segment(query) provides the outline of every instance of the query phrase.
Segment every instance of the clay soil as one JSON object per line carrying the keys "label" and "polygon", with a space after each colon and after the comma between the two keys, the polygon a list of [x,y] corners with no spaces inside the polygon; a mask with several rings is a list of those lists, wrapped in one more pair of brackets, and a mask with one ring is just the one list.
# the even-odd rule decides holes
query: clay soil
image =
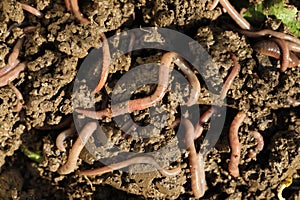
{"label": "clay soil", "polygon": [[[72,173],[68,175],[59,175],[56,171],[66,160],[70,149],[76,140],[76,136],[66,141],[67,152],[60,152],[55,145],[57,135],[72,124],[72,90],[77,71],[84,59],[93,48],[100,48],[102,44],[99,33],[104,32],[108,37],[125,30],[148,26],[163,27],[178,31],[196,40],[208,51],[217,67],[223,80],[225,80],[233,64],[229,52],[235,53],[242,68],[227,94],[227,101],[222,106],[227,108],[224,128],[217,143],[205,156],[205,168],[207,187],[204,199],[270,199],[277,198],[277,189],[282,181],[289,177],[293,177],[294,183],[282,193],[285,198],[299,199],[300,141],[300,109],[288,103],[287,97],[299,99],[300,70],[299,66],[282,73],[278,70],[281,62],[255,53],[252,48],[254,41],[225,27],[225,23],[236,24],[224,13],[219,5],[214,11],[208,11],[211,0],[172,1],[162,0],[97,0],[79,1],[80,10],[93,22],[88,25],[81,25],[71,13],[65,9],[64,0],[1,0],[0,5],[0,68],[6,64],[8,56],[17,40],[24,35],[23,27],[36,26],[36,31],[27,35],[18,59],[27,62],[27,68],[13,83],[21,92],[24,98],[23,109],[18,113],[11,111],[17,100],[9,86],[0,87],[0,199],[152,199],[184,199],[193,198],[190,181],[190,174],[188,162],[188,153],[184,150],[172,165],[183,168],[180,174],[174,177],[164,177],[155,171],[139,174],[117,171],[94,177],[85,177]],[[148,140],[125,137],[112,120],[106,119],[99,122],[109,140],[128,151],[143,152],[155,150],[163,146],[175,136],[174,130],[155,123],[146,135],[152,135]],[[159,63],[163,51],[144,50],[121,56],[111,64],[109,77],[104,89],[96,96],[97,108],[105,108],[109,103],[109,97],[116,81],[127,71],[136,66],[150,62]],[[237,111],[242,111],[248,114],[239,131],[241,146],[240,177],[235,178],[230,175],[227,168],[230,156],[228,136],[229,127]],[[178,113],[178,105],[187,99],[189,92],[175,96],[172,92],[167,92],[160,106],[156,110],[169,113],[165,121],[170,125]],[[263,135],[265,142],[264,150],[255,158],[249,159],[247,153],[256,146],[255,140],[249,136],[249,130],[257,130]],[[78,162],[78,170],[89,169],[103,164],[92,159],[88,152],[84,150]],[[206,87],[201,76],[197,74],[201,84],[201,94],[197,105],[202,112],[209,108],[210,98]],[[282,32],[289,32],[286,26],[271,18],[255,28],[272,28]],[[149,123],[149,109],[131,114],[132,118],[140,124]],[[18,2],[29,4],[44,13],[44,18],[39,18],[23,10]],[[142,87],[134,97],[148,96],[155,89],[154,85]],[[38,151],[42,158],[40,162],[31,159],[23,153],[25,149]],[[140,73],[156,75],[158,70],[150,67]],[[15,23],[22,25],[13,29],[9,36],[5,37],[8,28]],[[103,157],[110,147],[105,145],[97,150]],[[238,10],[250,6],[246,0],[244,5],[236,5]],[[95,83],[100,74],[95,69],[91,77],[95,77]],[[201,138],[195,142],[198,150],[203,142]],[[176,152],[169,151],[166,157],[175,156]],[[131,172],[136,167],[142,168],[148,165],[132,166]],[[299,6],[298,1],[290,2],[293,6]],[[175,83],[176,78],[172,77],[169,84]],[[206,130],[216,125],[208,123]],[[205,74],[208,79],[215,74]],[[216,87],[222,86],[216,82]],[[86,108],[90,105],[80,105]]]}

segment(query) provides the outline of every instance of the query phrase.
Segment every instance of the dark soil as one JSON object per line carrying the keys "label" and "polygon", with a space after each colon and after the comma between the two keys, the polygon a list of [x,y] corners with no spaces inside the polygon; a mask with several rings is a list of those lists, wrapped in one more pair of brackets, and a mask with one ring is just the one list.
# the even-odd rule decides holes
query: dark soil
{"label": "dark soil", "polygon": [[[300,70],[299,66],[282,73],[278,70],[281,62],[253,52],[253,41],[234,31],[224,28],[223,24],[229,23],[234,24],[226,14],[222,14],[221,6],[212,11],[208,11],[209,0],[174,1],[158,0],[149,1],[141,0],[96,0],[80,1],[79,6],[84,15],[94,22],[88,25],[81,25],[71,13],[67,11],[63,1],[37,0],[2,0],[0,4],[0,67],[4,66],[17,39],[24,35],[22,27],[36,26],[38,30],[27,35],[19,59],[27,62],[27,68],[13,83],[22,92],[24,99],[24,106],[21,112],[16,113],[11,110],[16,103],[16,98],[12,90],[7,86],[0,88],[0,199],[72,199],[76,198],[89,199],[118,199],[173,198],[186,199],[193,196],[190,183],[190,176],[187,152],[182,152],[181,157],[171,166],[181,166],[182,172],[174,177],[164,177],[155,171],[142,174],[129,173],[118,171],[94,177],[79,176],[74,173],[67,175],[59,175],[56,171],[66,160],[70,149],[76,138],[66,140],[67,152],[60,152],[55,145],[55,139],[61,131],[68,128],[72,122],[72,96],[73,84],[79,67],[92,48],[98,48],[102,45],[99,33],[104,32],[108,37],[125,30],[146,26],[164,27],[181,32],[198,41],[209,53],[216,64],[224,81],[233,65],[229,52],[237,54],[241,69],[227,95],[227,111],[225,125],[217,145],[209,151],[205,158],[205,169],[208,188],[203,199],[270,199],[277,198],[277,187],[288,177],[293,177],[294,182],[290,188],[284,190],[283,196],[292,199],[299,199],[300,145],[300,116],[299,107],[294,107],[288,103],[287,97],[299,98]],[[174,130],[155,123],[145,135],[152,136],[147,141],[130,137],[126,139],[110,118],[99,122],[109,140],[126,151],[142,152],[157,149],[164,145],[174,137]],[[107,106],[111,92],[116,81],[130,68],[150,62],[158,63],[163,52],[145,50],[122,56],[110,66],[110,74],[105,88],[95,97],[99,109]],[[240,177],[235,178],[230,175],[227,168],[230,155],[228,132],[231,122],[238,111],[244,111],[248,116],[239,130],[241,146]],[[168,112],[167,117],[164,122],[171,125],[176,116],[178,105],[188,97],[189,92],[178,96],[168,91],[161,105],[155,108],[156,113]],[[255,159],[248,158],[247,153],[257,145],[248,134],[248,130],[257,130],[265,137],[265,147]],[[84,149],[78,162],[78,170],[89,169],[101,165]],[[202,84],[201,94],[198,102],[201,110],[209,109],[210,100],[207,88]],[[41,19],[23,10],[18,2],[29,4],[41,11],[45,15]],[[136,122],[148,124],[150,109],[140,112],[135,112],[131,115]],[[31,150],[38,150],[43,160],[39,163],[28,158],[21,147]],[[146,96],[153,92],[153,86],[145,86],[138,90],[137,96]],[[110,157],[108,146],[96,149],[104,157]],[[23,25],[13,29],[9,37],[5,38],[5,34],[10,26],[15,23]],[[271,28],[272,19],[268,19],[265,23],[256,28]],[[142,73],[151,74],[156,77],[157,69],[151,67]],[[170,151],[165,157],[175,156],[179,153]],[[136,167],[148,167],[144,165],[135,165],[129,170],[134,171]],[[281,23],[278,31],[288,31]],[[170,83],[176,83],[176,77],[172,76]],[[215,76],[209,73],[206,78]],[[204,82],[199,75],[200,83]],[[80,105],[85,108],[90,105]],[[210,123],[207,128],[214,126]]]}

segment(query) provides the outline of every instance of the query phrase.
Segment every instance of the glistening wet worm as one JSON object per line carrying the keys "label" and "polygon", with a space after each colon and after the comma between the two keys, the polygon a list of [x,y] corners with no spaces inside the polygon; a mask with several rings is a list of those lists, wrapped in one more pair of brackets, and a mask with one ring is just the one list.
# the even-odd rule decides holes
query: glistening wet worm
{"label": "glistening wet worm", "polygon": [[108,41],[104,33],[101,32],[100,34],[102,41],[102,56],[103,54],[102,63],[102,70],[99,82],[96,87],[92,92],[92,94],[94,94],[100,91],[103,87],[107,80],[109,72],[109,67],[111,60],[110,52],[109,47]]}
{"label": "glistening wet worm", "polygon": [[225,99],[227,93],[235,78],[238,74],[240,69],[240,65],[237,60],[236,56],[232,53],[230,53],[231,57],[232,61],[233,59],[234,65],[235,66],[233,66],[231,71],[224,84],[222,87],[220,94],[220,99]]}
{"label": "glistening wet worm", "polygon": [[24,42],[25,38],[26,37],[21,37],[23,38],[18,39],[14,47],[13,46],[13,50],[9,56],[8,61],[8,65],[11,66],[16,66],[18,62],[19,62],[17,58],[18,58],[19,54]]}
{"label": "glistening wet worm", "polygon": [[66,150],[63,143],[64,143],[65,139],[66,139],[75,135],[75,131],[76,131],[74,123],[72,123],[71,127],[63,131],[57,136],[56,141],[56,146],[59,150],[65,152],[63,151],[67,151]]}
{"label": "glistening wet worm", "polygon": [[204,129],[203,124],[208,122],[208,121],[211,117],[214,112],[214,109],[212,108],[210,108],[202,114],[196,126],[195,127],[195,138],[193,139],[196,139],[200,137],[201,136]]}
{"label": "glistening wet worm", "polygon": [[70,151],[67,162],[58,169],[58,173],[61,174],[68,174],[74,171],[77,165],[77,161],[80,154],[80,153],[90,137],[97,128],[97,123],[95,122],[89,122],[84,126],[79,135],[71,150]]}
{"label": "glistening wet worm", "polygon": [[19,77],[19,74],[26,68],[26,64],[27,63],[24,62],[20,63],[14,68],[2,76],[0,78],[0,87],[6,86],[6,85],[14,80]]}
{"label": "glistening wet worm", "polygon": [[238,131],[240,126],[244,120],[246,116],[246,114],[242,112],[238,112],[231,124],[229,132],[229,138],[231,150],[231,155],[229,163],[228,168],[229,171],[232,176],[237,177],[239,176],[239,168],[238,168],[240,157],[240,149],[241,149],[239,140],[238,135]]}
{"label": "glistening wet worm", "polygon": [[195,198],[199,198],[203,196],[204,195],[206,186],[205,175],[203,176],[204,172],[200,170],[204,170],[204,163],[202,154],[200,155],[197,154],[196,149],[194,143],[195,136],[194,127],[192,123],[187,119],[182,119],[186,130],[185,135],[185,143],[186,143],[189,154],[189,162],[191,177],[191,185],[193,193],[195,197]]}
{"label": "glistening wet worm", "polygon": [[[276,59],[281,59],[281,56],[283,56],[282,58],[286,59],[287,57],[286,53],[284,56],[282,54],[289,50],[288,43],[287,43],[283,41],[284,45],[280,47],[279,43],[274,40],[276,39],[271,39],[273,40],[264,40],[256,43],[253,47],[253,49],[259,53],[272,57]],[[298,65],[299,64],[299,60],[297,56],[291,52],[289,52],[288,63],[288,67],[293,67]],[[282,48],[285,48],[284,51],[281,51]],[[284,70],[283,66],[281,70],[281,71]]]}
{"label": "glistening wet worm", "polygon": [[247,20],[241,16],[229,2],[228,0],[214,0],[214,1],[209,8],[209,10],[212,10],[217,6],[218,2],[219,2],[222,6],[228,13],[235,22],[243,29],[250,30],[251,28],[251,26]]}
{"label": "glistening wet worm", "polygon": [[257,144],[256,148],[253,151],[252,148],[248,154],[249,157],[252,158],[254,157],[263,149],[264,145],[264,140],[261,134],[257,131],[250,131],[249,134],[256,140]]}
{"label": "glistening wet worm", "polygon": [[89,170],[80,171],[79,174],[82,175],[90,176],[101,175],[105,173],[111,172],[115,170],[119,170],[119,169],[127,167],[134,164],[150,164],[154,166],[162,175],[167,176],[173,176],[177,175],[181,172],[181,168],[179,167],[177,167],[173,169],[167,170],[169,169],[163,169],[152,157],[148,156],[137,156],[139,157],[134,157],[124,161],[117,163],[98,168]]}
{"label": "glistening wet worm", "polygon": [[26,4],[21,3],[21,6],[23,10],[25,10],[30,13],[40,18],[44,17],[43,16],[43,14],[38,10],[33,7]]}
{"label": "glistening wet worm", "polygon": [[162,56],[159,71],[158,79],[158,83],[157,87],[155,91],[152,95],[142,98],[138,99],[130,100],[116,104],[112,105],[111,109],[107,109],[99,111],[91,111],[87,110],[75,109],[75,111],[88,117],[96,119],[101,119],[105,117],[112,117],[120,115],[127,113],[130,113],[137,110],[141,110],[145,109],[154,105],[162,99],[168,87],[169,76],[170,72],[170,66],[174,59],[178,56],[177,54],[172,52],[167,52],[169,53],[166,53]]}

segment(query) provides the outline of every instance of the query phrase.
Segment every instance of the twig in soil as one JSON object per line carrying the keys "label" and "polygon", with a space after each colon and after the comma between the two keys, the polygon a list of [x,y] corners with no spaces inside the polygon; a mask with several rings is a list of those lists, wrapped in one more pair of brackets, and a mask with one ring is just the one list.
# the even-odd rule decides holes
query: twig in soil
{"label": "twig in soil", "polygon": [[225,99],[227,93],[233,81],[238,74],[240,69],[240,65],[237,60],[236,56],[232,53],[230,53],[232,59],[234,63],[234,65],[231,71],[222,88],[220,94],[220,99]]}
{"label": "twig in soil", "polygon": [[229,163],[228,168],[229,171],[232,176],[237,177],[239,176],[239,170],[238,166],[240,158],[240,145],[238,135],[238,130],[241,124],[244,120],[246,116],[246,114],[242,112],[238,112],[231,124],[229,132],[229,138],[231,149],[231,155]]}
{"label": "twig in soil", "polygon": [[209,8],[209,10],[213,10],[217,5],[220,1],[220,3],[223,7],[228,13],[231,17],[242,29],[246,29],[248,30],[252,29],[252,28],[249,22],[238,13],[235,9],[229,2],[228,0],[214,0],[214,1]]}
{"label": "twig in soil", "polygon": [[[289,44],[291,44],[292,43],[288,43],[280,39],[272,39],[270,40],[264,40],[256,43],[253,47],[254,50],[259,53],[272,57],[276,59],[280,59],[282,57],[281,71],[285,71],[287,67],[286,65],[291,68],[296,66],[299,64],[299,60],[297,56],[294,53],[290,52],[289,51]],[[288,58],[288,61],[285,60]],[[284,63],[287,62],[289,63]]]}
{"label": "twig in soil", "polygon": [[95,89],[92,92],[92,94],[94,94],[100,91],[103,87],[107,80],[109,72],[109,67],[111,60],[110,52],[109,47],[108,41],[104,33],[100,33],[100,34],[102,41],[102,52],[103,56],[102,60],[102,70],[99,82]]}
{"label": "twig in soil", "polygon": [[137,157],[131,158],[127,160],[117,163],[98,168],[89,170],[86,170],[78,172],[78,174],[83,175],[90,176],[101,175],[105,173],[112,172],[112,171],[127,167],[134,164],[141,164],[145,163],[146,164],[150,164],[154,166],[162,175],[167,176],[174,176],[178,175],[181,171],[181,167],[177,167],[173,169],[167,170],[169,169],[163,169],[152,157],[148,156],[139,156]]}
{"label": "twig in soil", "polygon": [[252,148],[248,154],[249,157],[252,158],[254,157],[263,149],[264,145],[264,140],[261,134],[257,131],[250,131],[249,134],[256,140],[257,144],[256,148],[253,151]]}
{"label": "twig in soil", "polygon": [[72,123],[71,127],[67,129],[60,133],[56,139],[56,146],[59,150],[65,152],[63,151],[67,151],[66,150],[63,143],[64,143],[65,139],[66,139],[75,135],[75,131],[76,131],[74,123]]}
{"label": "twig in soil", "polygon": [[80,11],[78,4],[78,0],[65,0],[65,3],[67,10],[71,10],[72,12],[81,24],[89,24],[90,22],[87,18],[83,17],[83,15]]}
{"label": "twig in soil", "polygon": [[77,165],[77,162],[79,155],[86,143],[93,133],[97,128],[97,123],[95,122],[89,122],[84,126],[79,135],[71,150],[70,151],[67,162],[62,166],[58,169],[58,173],[61,174],[68,174],[74,171]]}
{"label": "twig in soil", "polygon": [[[138,99],[130,100],[116,104],[112,105],[110,110],[109,108],[99,111],[92,111],[79,109],[75,109],[75,111],[88,117],[96,119],[101,119],[105,117],[112,117],[121,115],[126,113],[130,113],[138,110],[142,110],[150,107],[154,105],[158,102],[161,101],[168,87],[169,78],[170,74],[170,67],[172,62],[179,64],[179,67],[183,67],[183,64],[181,63],[182,59],[179,55],[173,52],[168,52],[163,55],[161,59],[158,78],[158,84],[156,89],[154,93],[150,96]],[[196,98],[198,101],[200,86],[200,84],[195,75],[185,68],[183,71],[188,78],[193,88],[190,95],[192,96],[188,102],[190,104],[194,103]]]}
{"label": "twig in soil", "polygon": [[33,7],[29,5],[21,3],[21,6],[23,10],[25,10],[30,13],[40,18],[44,17],[43,16],[43,15],[40,11]]}

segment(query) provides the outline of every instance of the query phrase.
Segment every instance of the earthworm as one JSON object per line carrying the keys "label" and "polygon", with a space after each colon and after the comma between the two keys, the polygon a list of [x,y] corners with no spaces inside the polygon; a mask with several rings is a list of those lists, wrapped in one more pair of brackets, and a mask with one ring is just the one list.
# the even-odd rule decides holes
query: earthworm
{"label": "earthworm", "polygon": [[214,0],[209,9],[212,10],[217,6],[217,5],[219,1],[223,8],[225,8],[228,13],[235,22],[243,29],[250,30],[251,28],[251,26],[247,20],[241,16],[229,2],[228,0]]}
{"label": "earthworm", "polygon": [[20,63],[14,68],[2,76],[0,78],[0,87],[2,87],[6,85],[10,82],[17,78],[22,71],[24,71],[25,67],[26,67],[26,63],[25,62],[21,62],[23,63]]}
{"label": "earthworm", "polygon": [[6,74],[10,71],[15,67],[17,67],[15,66],[21,62],[17,59],[16,60],[14,63],[16,65],[11,65],[7,64],[7,65],[0,69],[0,77]]}
{"label": "earthworm", "polygon": [[155,91],[152,95],[142,98],[138,99],[130,100],[116,104],[112,105],[111,109],[107,109],[99,111],[93,111],[87,110],[75,109],[75,111],[88,117],[96,119],[101,119],[105,117],[112,117],[120,115],[127,113],[130,113],[137,110],[142,110],[152,106],[162,99],[168,87],[168,83],[170,70],[170,66],[174,59],[178,58],[179,55],[173,52],[170,52],[166,53],[162,56],[159,71],[158,83],[157,87]]}
{"label": "earthworm", "polygon": [[66,150],[63,143],[64,143],[65,139],[66,139],[75,135],[75,131],[76,131],[74,123],[72,123],[71,127],[67,129],[60,133],[56,139],[56,146],[59,150],[65,152],[63,151],[67,151]]}
{"label": "earthworm", "polygon": [[202,133],[204,128],[203,125],[204,123],[208,122],[208,121],[211,117],[214,112],[214,109],[212,108],[210,108],[202,114],[195,128],[195,138],[193,139],[196,139],[200,137]]}
{"label": "earthworm", "polygon": [[18,39],[14,47],[13,46],[13,50],[9,56],[8,61],[8,65],[13,66],[17,66],[15,65],[19,62],[17,58],[18,58],[20,51],[24,42],[24,38],[25,39],[23,36],[22,38]]}
{"label": "earthworm", "polygon": [[300,39],[297,38],[290,35],[284,33],[278,32],[272,30],[266,29],[258,31],[240,30],[242,29],[234,28],[236,30],[240,33],[249,37],[259,37],[263,36],[270,35],[274,37],[289,41],[298,45],[300,45]]}
{"label": "earthworm", "polygon": [[38,10],[33,7],[26,4],[21,3],[21,6],[23,10],[25,10],[30,13],[40,18],[44,17],[43,16],[43,14]]}
{"label": "earthworm", "polygon": [[235,78],[238,74],[239,73],[240,65],[237,60],[236,56],[232,53],[230,53],[231,57],[232,61],[233,59],[234,65],[235,66],[233,66],[231,71],[224,84],[222,87],[220,94],[220,99],[225,99],[227,93],[231,85]]}
{"label": "earthworm", "polygon": [[[70,6],[71,9],[76,18],[78,19],[81,24],[86,24],[90,23],[88,19],[82,16],[84,15],[80,12],[80,10],[78,4],[78,0],[69,0]],[[67,6],[69,5],[66,4],[67,10],[68,8]]]}
{"label": "earthworm", "polygon": [[300,105],[300,101],[297,100],[291,97],[288,97],[287,100],[288,103],[295,107]]}
{"label": "earthworm", "polygon": [[187,146],[187,148],[189,152],[189,164],[191,176],[191,185],[193,193],[195,197],[195,198],[199,198],[203,196],[204,195],[206,186],[205,175],[203,177],[204,171],[203,173],[204,168],[203,155],[201,154],[202,155],[197,154],[196,149],[194,143],[195,136],[194,127],[192,123],[187,119],[182,119],[186,130],[185,135],[185,142]]}
{"label": "earthworm", "polygon": [[19,24],[17,23],[13,23],[7,30],[4,36],[5,36],[6,39],[11,33],[13,31],[11,30],[19,26]]}
{"label": "earthworm", "polygon": [[300,53],[300,45],[298,44],[292,43],[294,42],[286,41],[290,50],[291,51],[295,52]]}
{"label": "earthworm", "polygon": [[108,41],[104,33],[100,32],[102,33],[99,33],[101,37],[102,41],[102,52],[103,56],[102,61],[102,70],[101,74],[100,79],[97,86],[96,87],[92,92],[92,94],[94,94],[100,91],[106,82],[108,77],[109,71],[109,66],[111,61],[111,57],[109,47]]}
{"label": "earthworm", "polygon": [[186,76],[188,78],[189,82],[192,87],[190,94],[190,97],[187,103],[186,104],[187,106],[191,106],[197,103],[198,99],[200,95],[200,91],[201,89],[199,81],[193,71],[188,67],[189,65],[182,57],[178,56],[176,56],[176,58],[174,61],[174,62],[181,70]]}
{"label": "earthworm", "polygon": [[251,158],[255,157],[263,148],[264,146],[264,140],[261,134],[257,131],[251,131],[249,132],[252,137],[254,137],[257,143],[257,145],[255,149],[256,150],[253,150],[251,149],[248,155]]}
{"label": "earthworm", "polygon": [[71,7],[70,0],[64,0],[67,11],[70,11],[71,9]]}
{"label": "earthworm", "polygon": [[167,176],[173,176],[177,175],[181,172],[181,168],[179,167],[169,170],[167,169],[163,169],[152,157],[148,156],[137,156],[139,157],[134,157],[127,160],[116,163],[102,167],[94,169],[81,171],[79,173],[80,175],[93,176],[97,175],[101,175],[105,173],[112,172],[112,171],[127,167],[134,164],[141,164],[145,163],[146,164],[150,164],[154,166],[162,175]]}
{"label": "earthworm", "polygon": [[238,112],[231,124],[229,132],[229,138],[231,149],[231,157],[229,162],[228,169],[231,175],[235,177],[238,177],[239,175],[239,170],[238,166],[240,158],[240,145],[238,135],[238,130],[241,124],[244,120],[246,116],[246,114],[242,112]]}
{"label": "earthworm", "polygon": [[77,162],[79,155],[86,143],[93,133],[97,128],[97,123],[95,122],[89,122],[84,126],[79,135],[71,150],[70,151],[67,162],[62,166],[58,169],[58,173],[61,174],[68,174],[74,171],[77,165]]}
{"label": "earthworm", "polygon": [[13,112],[20,112],[23,106],[22,104],[23,102],[23,97],[21,93],[13,84],[10,83],[8,84],[14,92],[17,98],[17,105],[13,108]]}
{"label": "earthworm", "polygon": [[[286,69],[287,66],[283,66],[287,64],[289,68],[290,67],[293,67],[298,65],[299,64],[299,60],[297,56],[289,51],[288,44],[284,41],[280,39],[275,39],[275,38],[271,40],[264,40],[255,44],[253,47],[253,49],[259,53],[272,57],[276,59],[280,59],[282,55],[282,58],[281,71]],[[288,55],[288,60],[286,61],[287,57]],[[282,63],[284,62],[288,62],[286,63]],[[284,49],[284,51],[281,50]]]}

